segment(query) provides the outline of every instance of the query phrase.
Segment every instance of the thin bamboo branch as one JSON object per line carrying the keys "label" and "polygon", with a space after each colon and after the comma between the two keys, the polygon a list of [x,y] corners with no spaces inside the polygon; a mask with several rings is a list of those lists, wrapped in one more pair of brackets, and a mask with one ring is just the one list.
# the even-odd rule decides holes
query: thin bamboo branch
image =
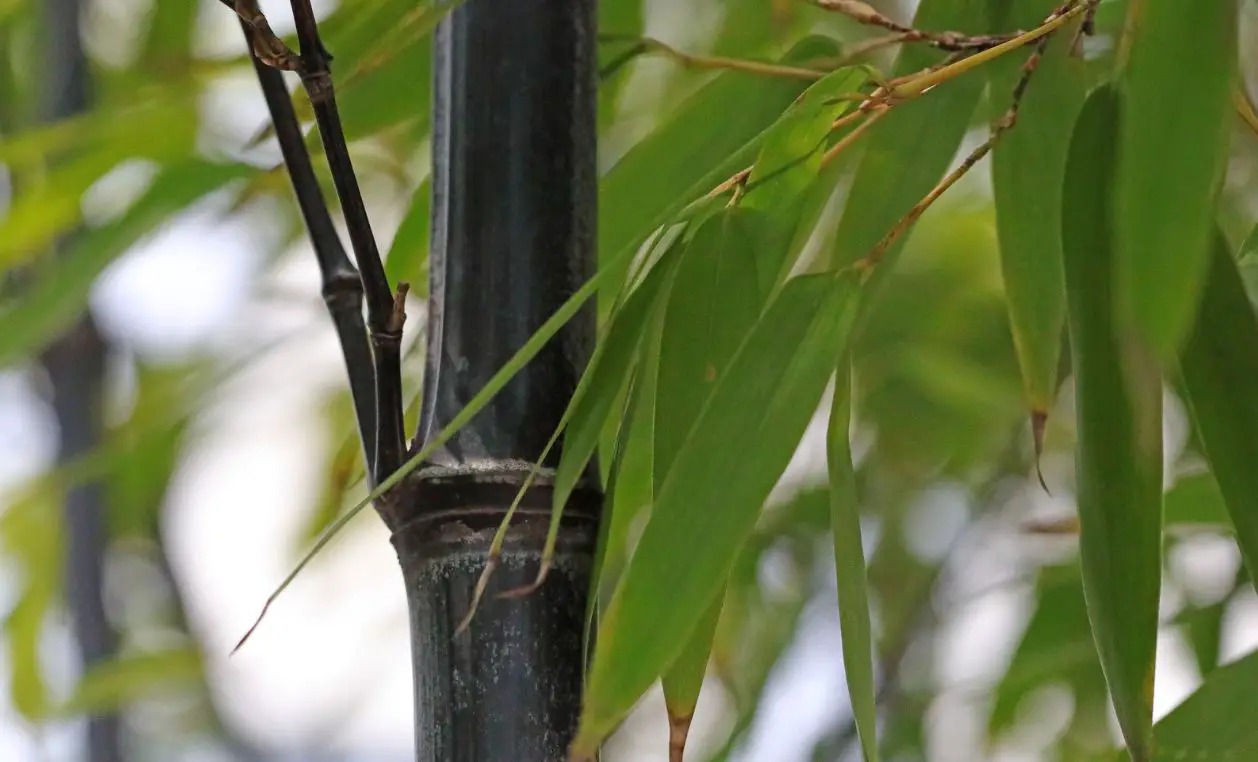
{"label": "thin bamboo branch", "polygon": [[[363,285],[358,272],[346,254],[319,187],[317,179],[290,96],[280,71],[261,60],[255,51],[251,58],[270,113],[285,165],[316,255],[322,278],[322,294],[336,329],[348,375],[351,395],[368,468],[374,486],[377,428],[376,381],[373,369],[373,358],[362,313]],[[242,17],[241,26],[247,38],[252,38],[252,28]]]}
{"label": "thin bamboo branch", "polygon": [[331,58],[320,40],[315,16],[309,0],[292,0],[291,5],[296,25],[300,51],[299,73],[311,101],[336,190],[342,207],[351,243],[361,272],[367,305],[367,318],[374,355],[376,422],[374,482],[378,483],[393,473],[401,463],[404,443],[400,348],[405,314],[405,287],[400,283],[397,296],[391,292],[350,157],[337,107],[329,64]]}

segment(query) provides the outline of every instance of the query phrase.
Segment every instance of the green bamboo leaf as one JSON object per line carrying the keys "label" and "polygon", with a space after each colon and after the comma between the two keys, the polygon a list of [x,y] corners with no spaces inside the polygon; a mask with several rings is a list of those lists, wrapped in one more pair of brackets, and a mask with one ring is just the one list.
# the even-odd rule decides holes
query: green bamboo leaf
{"label": "green bamboo leaf", "polygon": [[673,663],[661,677],[661,682],[669,724],[669,762],[682,762],[687,739],[710,659],[718,625],[720,621],[725,596],[722,591],[709,605],[688,637],[681,652]]}
{"label": "green bamboo leaf", "polygon": [[1258,321],[1226,241],[1216,233],[1203,294],[1197,309],[1196,321],[1183,348],[1180,366],[1191,412],[1235,530],[1237,540],[1251,575],[1258,574],[1258,475],[1253,468],[1258,459],[1258,402],[1253,393],[1253,384],[1258,375]]}
{"label": "green bamboo leaf", "polygon": [[1214,0],[1208,3],[1185,3],[1180,0],[1143,0],[1123,80],[1123,119],[1116,184],[1116,307],[1122,328],[1134,331],[1163,364],[1173,360],[1193,320],[1196,304],[1209,264],[1216,194],[1225,164],[1229,136],[1230,88],[1237,63],[1237,0]]}
{"label": "green bamboo leaf", "polygon": [[810,86],[767,132],[747,182],[747,194],[741,203],[744,207],[763,211],[767,217],[763,235],[756,236],[760,253],[760,287],[767,293],[794,263],[785,261],[789,250],[786,244],[795,232],[802,208],[802,200],[818,179],[825,148],[834,121],[859,102],[859,89],[868,79],[867,70],[848,67],[832,72]]}
{"label": "green bamboo leaf", "polygon": [[849,698],[865,762],[878,762],[873,638],[870,616],[865,557],[862,542],[858,494],[849,438],[851,421],[851,360],[845,356],[838,366],[827,437],[830,500],[843,659]]}
{"label": "green bamboo leaf", "polygon": [[84,714],[98,714],[115,710],[139,699],[151,696],[155,691],[200,685],[205,676],[200,652],[193,647],[124,656],[101,663],[83,676],[70,697],[54,709],[51,717],[66,718]]}
{"label": "green bamboo leaf", "polygon": [[[600,262],[616,255],[627,247],[636,248],[652,231],[671,220],[682,209],[737,172],[752,164],[765,131],[808,86],[805,80],[748,76],[742,72],[725,72],[697,92],[674,111],[650,135],[633,146],[601,179],[599,200],[600,213],[598,247]],[[837,55],[839,49],[831,40],[813,36],[800,41],[782,60],[796,65]],[[713,121],[713,114],[722,115],[719,121]],[[600,311],[605,314],[609,305],[605,303]]]}
{"label": "green bamboo leaf", "polygon": [[854,273],[802,276],[788,281],[740,348],[697,421],[663,485],[647,525],[599,629],[595,656],[574,756],[587,759],[661,673],[676,660],[691,633],[718,594],[742,545],[753,529],[760,508],[792,456],[847,340],[858,302],[859,284]]}
{"label": "green bamboo leaf", "polygon": [[[768,220],[760,213],[732,207],[714,215],[703,222],[690,242],[669,296],[663,330],[656,397],[654,436],[654,492],[658,495],[697,418],[748,332],[753,328],[763,306],[757,274],[757,253],[765,250],[753,245]],[[670,724],[670,754],[681,758],[720,616],[720,594],[690,637],[679,658],[661,675]]]}
{"label": "green bamboo leaf", "polygon": [[0,367],[5,367],[36,351],[66,328],[81,312],[97,276],[113,261],[144,236],[151,234],[175,214],[185,210],[191,203],[232,181],[249,176],[256,170],[243,164],[222,164],[193,160],[170,167],[157,176],[150,188],[122,217],[95,230],[84,231],[68,245],[56,262],[41,270],[22,295],[0,309]]}
{"label": "green bamboo leaf", "polygon": [[412,294],[426,299],[428,294],[428,268],[429,222],[431,202],[431,175],[421,182],[412,195],[408,211],[401,222],[386,256],[385,268],[389,283],[395,287],[398,282],[403,281],[410,283]]}
{"label": "green bamboo leaf", "polygon": [[[570,496],[585,475],[587,466],[599,443],[604,424],[613,411],[617,400],[623,400],[623,390],[628,383],[638,351],[657,305],[669,291],[675,270],[679,262],[684,239],[680,235],[668,248],[613,317],[604,339],[600,341],[575,390],[559,426],[565,430],[561,458],[554,477],[551,521],[543,557],[543,575],[548,565],[558,534],[559,520]],[[502,534],[508,524],[504,518]]]}
{"label": "green bamboo leaf", "polygon": [[1134,762],[1147,762],[1151,756],[1152,700],[1161,570],[1162,484],[1161,382],[1155,362],[1130,342],[1120,343],[1112,311],[1114,282],[1110,198],[1119,115],[1117,94],[1106,85],[1089,96],[1075,129],[1068,161],[1063,203],[1063,240],[1069,323],[1075,383],[1078,441],[1076,459],[1081,560],[1084,586],[1093,633],[1119,722]]}
{"label": "green bamboo leaf", "polygon": [[[968,128],[985,83],[982,77],[963,76],[940,87],[948,90],[945,97],[922,97],[898,105],[864,138],[865,150],[852,184],[830,255],[833,266],[845,266],[864,256],[946,173]],[[920,0],[913,24],[918,29],[963,29],[977,32],[990,26],[988,0]],[[899,54],[893,71],[896,76],[911,74],[939,63],[944,55],[925,46],[905,45]],[[875,271],[874,280],[879,281],[907,239],[906,235],[884,255],[884,264]]]}
{"label": "green bamboo leaf", "polygon": [[1155,730],[1156,750],[1153,762],[1180,762],[1184,760],[1209,760],[1213,762],[1240,762],[1258,757],[1258,725],[1253,719],[1258,710],[1258,696],[1252,688],[1258,681],[1258,653],[1251,653],[1241,659],[1216,669],[1195,692],[1159,722]]}
{"label": "green bamboo leaf", "polygon": [[608,487],[610,514],[605,504],[604,522],[608,529],[605,551],[598,567],[597,586],[601,606],[605,609],[624,570],[629,554],[629,539],[635,523],[653,503],[654,443],[655,411],[663,325],[666,309],[656,308],[642,344],[625,411],[624,423],[615,457],[616,461]]}
{"label": "green bamboo leaf", "polygon": [[[599,44],[599,71],[609,75],[600,77],[598,89],[598,125],[603,128],[614,122],[624,84],[628,81],[628,73],[632,68],[621,63],[627,51],[624,44],[615,45]],[[645,13],[644,0],[601,0],[598,4],[598,31],[600,35],[608,35],[627,40],[641,37],[645,30]]]}
{"label": "green bamboo leaf", "polygon": [[[1001,266],[1014,341],[1035,436],[1036,453],[1042,449],[1043,430],[1056,392],[1059,356],[1065,317],[1065,298],[1061,243],[1061,196],[1057,191],[1063,181],[1071,131],[1086,94],[1086,73],[1083,60],[1070,52],[1076,25],[1072,25],[1052,39],[1021,102],[1016,126],[1003,135],[992,150],[992,178]],[[1005,110],[1009,94],[1022,75],[1023,56],[1008,55],[990,64],[991,87],[998,110]],[[1018,3],[1006,23],[1009,28],[1032,28],[1056,8],[1057,0]]]}

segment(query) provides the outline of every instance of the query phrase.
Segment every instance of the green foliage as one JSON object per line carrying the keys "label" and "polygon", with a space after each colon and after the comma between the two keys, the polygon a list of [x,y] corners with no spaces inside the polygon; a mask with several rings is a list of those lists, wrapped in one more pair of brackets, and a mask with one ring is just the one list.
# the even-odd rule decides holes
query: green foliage
{"label": "green foliage", "polygon": [[[1191,600],[1158,622],[1161,585],[1184,582],[1163,559],[1203,533],[1237,544],[1251,572],[1258,561],[1258,459],[1256,233],[1229,249],[1251,227],[1253,140],[1228,113],[1238,77],[1238,1],[1105,0],[1089,16],[1108,45],[1083,36],[1079,1],[1036,59],[1031,46],[996,42],[1041,25],[1060,1],[920,0],[913,18],[866,26],[826,7],[851,3],[720,0],[701,24],[663,23],[651,14],[690,14],[691,4],[602,0],[598,119],[601,137],[597,272],[377,497],[473,417],[589,299],[600,303],[596,348],[551,445],[562,449],[554,481],[554,517],[596,461],[607,497],[587,633],[595,638],[577,754],[591,754],[660,680],[678,751],[703,689],[722,686],[732,720],[711,759],[728,759],[747,739],[767,685],[816,601],[837,607],[850,715],[816,747],[817,758],[929,758],[925,717],[957,694],[930,681],[947,621],[964,616],[947,595],[968,573],[959,539],[935,557],[918,546],[943,532],[921,516],[941,490],[962,494],[964,534],[993,526],[1013,533],[1024,519],[1009,486],[1038,490],[1029,476],[1041,444],[1055,507],[1075,502],[1080,536],[1052,552],[1018,554],[1029,617],[1002,672],[984,690],[985,750],[1017,742],[1033,701],[1050,689],[1071,694],[1069,718],[1040,756],[1066,760],[1109,758],[1108,705],[1112,703],[1134,761],[1247,759],[1256,752],[1253,655],[1218,665],[1232,604],[1250,583],[1245,569],[1223,597]],[[57,124],[29,127],[31,3],[0,3],[0,95],[18,104],[1,115],[0,161],[13,181],[0,224],[0,301],[0,368],[24,367],[80,314],[99,275],[137,244],[206,199],[222,200],[222,219],[267,209],[276,248],[256,283],[267,284],[281,245],[295,241],[296,211],[261,124],[226,134],[202,103],[223,81],[248,73],[242,43],[228,57],[201,57],[196,4],[156,2],[125,63],[94,61],[100,101],[92,111]],[[133,397],[113,419],[102,448],[5,494],[0,541],[20,580],[4,626],[11,703],[31,725],[126,704],[207,679],[195,641],[162,650],[130,649],[59,694],[45,674],[43,640],[61,596],[62,528],[54,505],[66,488],[97,479],[106,485],[113,539],[160,548],[161,511],[205,409],[237,367],[211,353],[162,366],[138,359]],[[429,137],[432,30],[449,5],[368,0],[343,4],[321,19],[344,125],[364,186],[404,211],[385,260],[388,279],[426,298],[431,180],[412,170]],[[362,456],[344,389],[319,395],[330,431],[324,477],[297,539],[314,546],[275,594],[361,509]],[[1183,705],[1153,725],[1154,664],[1159,627],[1181,628],[1205,682]],[[798,449],[832,380],[823,485],[771,498]],[[112,171],[140,161],[155,170],[151,183],[114,214],[86,215],[83,202]],[[1186,449],[1163,448],[1163,395],[1168,388],[1188,410]],[[640,36],[676,26],[690,36],[671,53]],[[891,45],[880,39],[898,24],[945,36]],[[989,162],[962,160],[994,132]],[[963,61],[978,49],[1000,54],[972,70]],[[1009,131],[992,127],[1016,102],[1019,119]],[[299,87],[296,110],[308,123],[313,110]],[[938,195],[940,181],[961,166],[965,176]],[[923,90],[923,70],[951,73]],[[1001,35],[960,46],[956,35]],[[1073,456],[1073,476],[1053,471]]]}
{"label": "green foliage", "polygon": [[1063,191],[1063,245],[1076,399],[1078,439],[1076,458],[1081,563],[1089,616],[1115,709],[1134,762],[1148,762],[1151,753],[1154,670],[1161,570],[1162,486],[1162,400],[1160,375],[1135,341],[1117,329],[1112,313],[1115,263],[1110,217],[1116,143],[1119,132],[1119,100],[1116,91],[1107,85],[1093,92],[1083,109],[1073,135]]}

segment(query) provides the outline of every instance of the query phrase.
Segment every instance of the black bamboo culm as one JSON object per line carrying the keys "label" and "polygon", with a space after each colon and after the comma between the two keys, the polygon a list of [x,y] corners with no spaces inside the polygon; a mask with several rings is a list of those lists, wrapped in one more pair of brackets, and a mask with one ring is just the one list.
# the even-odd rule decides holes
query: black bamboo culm
{"label": "black bamboo culm", "polygon": [[[117,651],[117,636],[107,611],[104,588],[106,558],[109,544],[105,486],[97,479],[71,487],[66,492],[63,507],[65,527],[65,601],[70,614],[78,651],[85,671],[111,660]],[[102,442],[105,375],[110,351],[90,312],[84,312],[75,323],[44,351],[40,359],[47,376],[51,404],[58,426],[58,463],[70,463],[96,450]],[[90,99],[90,74],[79,28],[82,9],[81,0],[44,0],[41,4],[44,38],[37,49],[43,57],[38,68],[41,77],[39,109],[41,120],[51,122],[71,118],[87,110]],[[123,722],[118,710],[100,711],[87,718],[85,755],[86,762],[120,762],[124,759]]]}
{"label": "black bamboo culm", "polygon": [[[505,598],[496,593],[531,584],[537,573],[552,500],[546,472],[530,490],[509,533],[489,590],[466,631],[457,632],[489,556],[491,538],[522,481],[560,421],[592,348],[595,315],[588,311],[569,324],[497,397],[389,500],[397,552],[406,578],[412,633],[418,759],[424,762],[564,761],[579,715],[583,677],[582,637],[601,499],[593,474],[567,505],[553,568],[545,584],[525,597]],[[434,42],[433,165],[428,359],[419,443],[444,427],[585,279],[593,267],[596,200],[595,149],[595,4],[592,0],[467,0],[438,25]],[[544,467],[556,466],[557,452]]]}
{"label": "black bamboo culm", "polygon": [[[428,355],[421,425],[411,450],[445,426],[587,277],[593,267],[595,211],[595,3],[590,0],[468,0],[436,29],[433,114],[433,198]],[[415,693],[416,755],[425,762],[564,761],[579,715],[585,658],[583,636],[602,498],[592,467],[567,508],[548,582],[524,597],[486,596],[469,628],[459,633],[482,570],[490,560],[491,539],[525,477],[561,418],[592,348],[595,315],[588,310],[571,323],[445,448],[376,504],[393,535],[408,594]],[[324,275],[325,293],[341,338],[364,442],[376,441],[372,473],[377,483],[400,462],[402,435],[398,349],[401,295],[391,297],[346,148],[324,51],[308,0],[292,0],[301,52],[296,55],[274,36],[253,0],[221,0],[240,14],[280,142]],[[524,501],[502,549],[493,589],[526,587],[539,572],[551,501],[549,476],[560,455],[555,451]],[[308,89],[361,274],[360,279],[334,235],[279,68],[297,71]],[[357,305],[365,291],[368,318],[364,327]]]}

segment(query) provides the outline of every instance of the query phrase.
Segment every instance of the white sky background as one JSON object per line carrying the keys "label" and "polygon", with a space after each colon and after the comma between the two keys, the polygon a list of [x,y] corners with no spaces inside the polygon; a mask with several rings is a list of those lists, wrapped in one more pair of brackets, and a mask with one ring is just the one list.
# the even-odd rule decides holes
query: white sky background
{"label": "white sky background", "polygon": [[[213,214],[194,211],[140,245],[109,271],[92,300],[107,333],[121,344],[155,358],[273,340],[297,333],[223,388],[196,424],[198,440],[179,467],[168,498],[168,540],[193,619],[207,647],[213,688],[228,722],[264,747],[327,748],[405,759],[411,756],[411,679],[403,587],[385,529],[368,511],[282,596],[248,646],[230,661],[225,656],[294,559],[296,533],[314,499],[329,435],[316,405],[326,390],[345,381],[335,337],[318,295],[318,274],[309,251],[293,252],[274,282],[309,299],[264,303],[249,293],[268,247],[265,210],[257,209],[225,222]],[[981,687],[998,676],[1028,612],[1017,586],[981,596],[952,611],[938,646],[945,668],[928,678],[950,687],[930,713],[931,762],[973,762],[982,730]],[[798,640],[776,673],[743,762],[805,761],[813,742],[846,705],[836,613],[832,598],[811,605]],[[54,446],[50,412],[18,373],[0,372],[0,488],[11,486],[50,462]],[[36,739],[0,694],[0,760],[73,759],[78,737],[72,725]],[[1021,539],[997,536],[970,547],[958,598],[1015,575],[1027,558]],[[251,77],[218,88],[206,107],[217,129],[244,142],[266,117]],[[609,760],[665,760],[665,720],[657,691],[609,749]],[[1186,647],[1177,637],[1166,637],[1158,672],[1157,711],[1162,715],[1197,683]],[[944,489],[922,499],[923,538],[947,541],[965,518],[966,504]],[[1228,627],[1224,658],[1234,658],[1258,644],[1258,599],[1250,598]],[[813,426],[787,480],[816,479],[824,473],[824,430]],[[234,20],[217,2],[205,2],[206,50],[237,45]],[[651,34],[681,46],[719,17],[702,11],[685,26],[656,13]],[[1213,577],[1232,574],[1236,553],[1211,546],[1177,561]],[[367,199],[384,249],[399,219],[396,198]],[[994,760],[1029,762],[1052,738],[1043,728]],[[62,630],[49,636],[55,674],[73,680],[73,653]],[[724,702],[717,690],[701,700],[697,733],[722,727]],[[262,3],[279,33],[290,27],[284,1]],[[102,0],[92,16],[104,24],[132,0]],[[0,612],[13,601],[13,582],[0,568]],[[924,556],[941,551],[936,541],[922,543]],[[1043,712],[1062,711],[1047,695]],[[0,653],[0,685],[9,669]],[[668,0],[652,0],[652,9],[667,9]]]}

